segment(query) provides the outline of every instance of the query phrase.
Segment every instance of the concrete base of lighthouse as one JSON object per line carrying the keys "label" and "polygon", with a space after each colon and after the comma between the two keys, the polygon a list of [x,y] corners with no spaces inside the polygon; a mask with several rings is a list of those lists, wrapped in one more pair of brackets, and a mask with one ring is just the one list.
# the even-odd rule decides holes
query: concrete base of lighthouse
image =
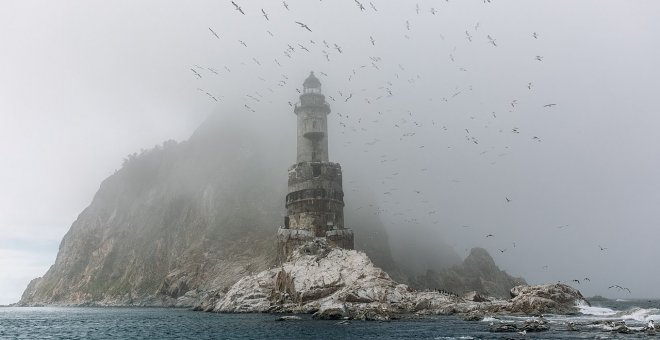
{"label": "concrete base of lighthouse", "polygon": [[277,230],[278,248],[278,262],[283,263],[294,250],[304,244],[319,239],[325,240],[330,247],[338,247],[346,249],[354,249],[354,237],[352,229],[347,228],[327,231],[326,230],[325,237],[316,237],[312,231],[303,229],[289,229],[281,227]]}

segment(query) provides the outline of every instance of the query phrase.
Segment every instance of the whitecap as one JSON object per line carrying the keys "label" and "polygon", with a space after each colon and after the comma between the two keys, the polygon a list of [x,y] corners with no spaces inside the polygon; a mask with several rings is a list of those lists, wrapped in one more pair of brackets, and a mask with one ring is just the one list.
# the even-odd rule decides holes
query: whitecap
{"label": "whitecap", "polygon": [[619,312],[612,309],[604,307],[593,306],[589,306],[589,305],[583,302],[581,302],[576,305],[579,309],[581,314],[587,315],[600,316],[613,316],[617,314]]}

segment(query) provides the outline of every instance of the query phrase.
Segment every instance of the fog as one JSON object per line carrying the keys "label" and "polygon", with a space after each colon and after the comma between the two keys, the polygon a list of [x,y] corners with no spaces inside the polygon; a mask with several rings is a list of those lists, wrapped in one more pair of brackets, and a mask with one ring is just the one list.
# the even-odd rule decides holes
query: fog
{"label": "fog", "polygon": [[[573,285],[585,294],[621,298],[660,297],[660,273],[657,268],[660,212],[658,109],[655,99],[660,72],[658,1],[382,1],[285,1],[236,1],[244,15],[229,1],[17,1],[0,3],[0,188],[0,304],[16,302],[30,279],[42,275],[54,260],[60,240],[80,211],[88,205],[100,182],[118,168],[126,155],[172,139],[183,141],[209,116],[238,117],[290,137],[280,156],[295,163],[295,117],[292,106],[310,70],[319,77],[332,112],[329,117],[330,160],[343,164],[346,209],[369,209],[386,224],[392,242],[413,238],[408,247],[450,246],[463,257],[472,246],[486,247],[501,268],[532,283],[563,281]],[[368,189],[379,203],[373,207],[351,206],[351,196]],[[628,287],[631,292],[607,288],[613,285]]]}

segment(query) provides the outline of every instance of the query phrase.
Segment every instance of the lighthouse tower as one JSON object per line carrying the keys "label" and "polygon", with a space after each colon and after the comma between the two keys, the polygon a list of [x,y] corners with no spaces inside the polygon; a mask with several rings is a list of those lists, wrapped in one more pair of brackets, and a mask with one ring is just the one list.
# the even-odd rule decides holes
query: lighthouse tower
{"label": "lighthouse tower", "polygon": [[300,96],[300,103],[295,106],[294,112],[297,116],[297,163],[290,167],[288,173],[288,191],[285,204],[287,211],[283,227],[278,228],[278,254],[280,261],[284,261],[297,246],[317,238],[323,238],[332,246],[353,249],[353,231],[344,227],[342,177],[341,164],[329,162],[327,131],[327,116],[330,112],[330,108],[321,92],[321,84],[312,71],[303,84],[303,92]]}

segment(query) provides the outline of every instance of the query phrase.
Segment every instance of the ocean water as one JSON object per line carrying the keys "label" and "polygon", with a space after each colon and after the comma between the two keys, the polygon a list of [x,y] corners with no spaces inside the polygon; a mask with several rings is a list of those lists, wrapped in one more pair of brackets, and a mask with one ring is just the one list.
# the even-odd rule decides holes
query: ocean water
{"label": "ocean water", "polygon": [[[429,316],[384,322],[362,321],[352,321],[341,324],[337,321],[323,320],[314,320],[308,315],[302,315],[302,320],[286,321],[275,321],[281,315],[265,314],[222,314],[199,312],[182,309],[152,308],[104,308],[10,307],[0,308],[0,339],[524,339],[610,339],[647,338],[646,333],[624,334],[610,332],[602,320],[624,321],[628,326],[641,329],[651,318],[660,324],[660,301],[612,301],[594,303],[593,307],[583,306],[583,314],[576,316],[544,316],[550,327],[549,331],[521,335],[517,333],[493,333],[489,331],[491,324],[508,323],[521,323],[533,317],[488,317],[482,321],[464,321],[460,316]],[[579,330],[569,332],[566,322],[573,322]]]}

